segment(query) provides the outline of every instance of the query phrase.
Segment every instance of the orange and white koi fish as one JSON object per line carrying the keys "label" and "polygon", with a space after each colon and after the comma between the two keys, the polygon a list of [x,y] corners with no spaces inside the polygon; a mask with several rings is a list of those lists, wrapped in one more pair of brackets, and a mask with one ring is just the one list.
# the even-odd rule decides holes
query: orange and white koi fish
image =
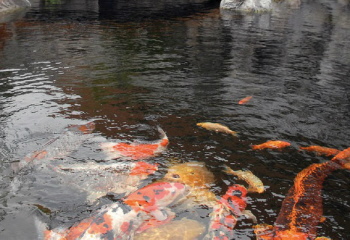
{"label": "orange and white koi fish", "polygon": [[125,159],[137,160],[146,159],[154,156],[164,151],[169,143],[168,137],[162,129],[159,126],[158,129],[161,135],[161,139],[157,141],[146,143],[127,143],[123,142],[117,143],[113,142],[101,143],[101,148],[106,154],[108,159],[127,158]]}
{"label": "orange and white koi fish", "polygon": [[200,123],[195,124],[200,127],[204,128],[210,131],[220,132],[223,133],[230,134],[236,137],[238,133],[230,129],[226,126],[219,123],[206,122],[202,122]]}
{"label": "orange and white koi fish", "polygon": [[17,172],[24,167],[29,164],[41,163],[46,161],[55,159],[65,157],[74,151],[78,149],[79,146],[90,137],[88,134],[92,133],[95,128],[95,122],[91,122],[81,125],[72,125],[68,126],[64,132],[57,137],[51,140],[46,143],[38,150],[28,155],[18,163],[12,163],[12,169]]}
{"label": "orange and white koi fish", "polygon": [[279,149],[287,147],[291,145],[289,142],[276,140],[271,140],[264,143],[257,145],[252,145],[252,149],[255,150],[260,150],[269,148],[270,149]]}
{"label": "orange and white koi fish", "polygon": [[300,147],[301,150],[305,150],[307,151],[314,152],[318,155],[333,156],[334,156],[340,152],[340,150],[332,148],[330,148],[319,146],[314,145],[312,146],[304,147]]}
{"label": "orange and white koi fish", "polygon": [[150,218],[155,217],[160,220],[167,219],[170,212],[170,207],[186,195],[187,189],[184,184],[176,183],[169,183],[163,182],[161,183],[154,183],[142,188],[131,194],[122,200],[105,206],[90,217],[78,223],[67,229],[59,229],[48,230],[46,225],[38,221],[36,223],[39,231],[41,230],[43,240],[64,240],[87,239],[101,240],[110,239],[133,239],[136,230]]}
{"label": "orange and white koi fish", "polygon": [[245,187],[237,184],[230,186],[224,196],[223,195],[214,207],[213,211],[210,215],[210,221],[209,225],[208,232],[204,239],[207,240],[212,239],[219,240],[223,240],[234,239],[234,229],[237,223],[237,218],[242,215],[249,215],[255,222],[256,220],[255,216],[250,213],[250,211],[246,211],[245,209],[247,205],[246,200],[247,191]]}
{"label": "orange and white koi fish", "polygon": [[248,102],[252,99],[252,96],[248,96],[244,98],[239,101],[238,104],[244,104]]}
{"label": "orange and white koi fish", "polygon": [[245,181],[249,186],[247,190],[249,191],[247,192],[252,192],[263,193],[265,189],[264,190],[264,186],[261,180],[250,171],[237,170],[237,171],[232,170],[231,168],[226,165],[224,165],[225,170],[224,171],[229,174],[235,175],[236,176],[240,179]]}
{"label": "orange and white koi fish", "polygon": [[64,176],[63,181],[87,193],[87,201],[91,203],[110,192],[127,195],[137,190],[142,180],[146,179],[151,174],[158,170],[158,164],[152,164],[144,162],[121,162],[105,164],[101,164],[94,162],[90,162],[82,164],[72,164],[64,166],[53,166],[52,169],[58,173]]}

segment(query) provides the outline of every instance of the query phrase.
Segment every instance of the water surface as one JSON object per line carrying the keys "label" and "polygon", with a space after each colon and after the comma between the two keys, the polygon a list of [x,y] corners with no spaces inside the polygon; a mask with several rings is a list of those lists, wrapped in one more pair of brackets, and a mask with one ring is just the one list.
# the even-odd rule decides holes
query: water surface
{"label": "water surface", "polygon": [[[249,169],[263,180],[267,193],[250,195],[248,208],[257,216],[259,223],[273,224],[283,200],[297,173],[311,164],[326,161],[330,159],[299,151],[299,146],[319,145],[342,150],[350,146],[350,52],[349,48],[350,30],[349,6],[333,1],[304,1],[299,8],[282,7],[273,13],[245,15],[220,12],[216,1],[165,1],[155,6],[146,1],[136,7],[127,1],[110,2],[77,1],[38,1],[20,18],[0,24],[0,165],[1,187],[0,204],[0,239],[36,239],[37,234],[33,222],[33,215],[38,214],[37,203],[51,210],[43,214],[52,227],[69,225],[81,219],[97,206],[88,206],[84,195],[62,185],[60,179],[38,170],[27,170],[22,177],[25,183],[15,195],[11,190],[12,175],[9,164],[21,159],[61,132],[68,125],[95,120],[96,124],[95,137],[126,140],[153,140],[159,138],[155,126],[162,126],[171,141],[167,151],[149,161],[163,163],[159,173],[151,177],[149,181],[161,177],[167,166],[174,162],[202,161],[217,175],[215,193],[221,195],[233,179],[221,172],[220,165],[227,164],[235,169]],[[324,183],[324,213],[327,220],[319,225],[319,235],[337,239],[349,239],[348,223],[350,219],[350,171],[336,171]],[[204,121],[220,122],[239,132],[239,138],[210,132],[197,127],[195,123]],[[273,139],[289,141],[293,146],[282,151],[252,151],[250,145],[264,142]],[[98,151],[87,143],[63,161],[101,160]],[[237,239],[254,239],[251,220],[243,219],[238,225]],[[247,96],[254,96],[246,105],[239,105],[238,101]]]}

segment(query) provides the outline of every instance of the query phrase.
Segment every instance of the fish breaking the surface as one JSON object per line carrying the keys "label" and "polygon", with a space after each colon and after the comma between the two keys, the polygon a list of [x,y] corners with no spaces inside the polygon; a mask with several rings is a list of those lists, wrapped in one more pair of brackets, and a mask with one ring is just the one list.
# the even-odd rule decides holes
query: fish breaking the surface
{"label": "fish breaking the surface", "polygon": [[147,159],[156,155],[164,151],[169,143],[168,137],[164,131],[159,127],[157,128],[161,135],[161,138],[157,141],[150,142],[144,143],[131,143],[121,142],[117,143],[115,142],[111,142],[101,143],[101,148],[106,154],[108,159],[115,159],[122,158],[134,160],[138,160]]}
{"label": "fish breaking the surface", "polygon": [[63,181],[87,193],[87,201],[91,203],[108,193],[121,194],[127,195],[137,190],[142,180],[146,179],[151,174],[158,170],[158,165],[144,162],[121,162],[104,164],[93,162],[86,162],[88,163],[52,166],[52,169],[61,175],[64,175]]}

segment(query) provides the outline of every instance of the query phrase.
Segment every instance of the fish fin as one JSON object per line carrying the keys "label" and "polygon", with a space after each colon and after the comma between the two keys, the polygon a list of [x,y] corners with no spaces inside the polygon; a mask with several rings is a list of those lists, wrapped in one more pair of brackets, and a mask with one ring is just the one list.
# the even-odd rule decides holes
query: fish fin
{"label": "fish fin", "polygon": [[252,220],[254,224],[257,224],[257,219],[255,215],[249,210],[244,210],[242,211],[242,215],[243,215],[248,218]]}
{"label": "fish fin", "polygon": [[34,223],[37,231],[38,239],[45,239],[45,232],[48,231],[48,227],[47,224],[42,221],[36,216],[34,216]]}
{"label": "fish fin", "polygon": [[167,219],[168,218],[168,214],[160,209],[156,209],[156,210],[151,211],[151,215],[155,217],[155,219],[159,221],[163,221]]}
{"label": "fish fin", "polygon": [[238,132],[234,131],[233,132],[232,130],[231,135],[235,137],[239,137],[239,136]]}

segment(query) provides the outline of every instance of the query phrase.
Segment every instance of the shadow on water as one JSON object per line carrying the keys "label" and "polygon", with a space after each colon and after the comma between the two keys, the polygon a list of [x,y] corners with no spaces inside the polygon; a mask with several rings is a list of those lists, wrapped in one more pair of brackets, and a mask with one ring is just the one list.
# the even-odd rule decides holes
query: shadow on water
{"label": "shadow on water", "polygon": [[[329,1],[306,2],[296,9],[282,7],[270,14],[244,14],[218,11],[218,1],[166,1],[158,1],[156,5],[149,1],[32,1],[32,9],[21,19],[0,24],[0,90],[1,182],[0,239],[23,239],[24,234],[35,239],[36,235],[31,216],[38,213],[35,203],[51,209],[43,214],[52,227],[71,224],[88,215],[96,207],[85,204],[85,195],[67,187],[58,178],[38,169],[30,169],[22,175],[26,183],[17,194],[11,193],[9,185],[13,177],[10,172],[10,163],[21,159],[61,132],[67,125],[95,119],[97,127],[93,136],[113,140],[155,140],[158,136],[155,128],[158,124],[166,131],[170,141],[168,151],[149,161],[163,163],[160,173],[151,177],[150,181],[160,177],[173,162],[204,161],[217,178],[215,193],[221,195],[233,179],[222,172],[220,166],[225,163],[236,169],[248,169],[261,178],[267,188],[265,194],[250,194],[248,207],[258,218],[259,223],[273,224],[283,200],[297,173],[312,163],[323,162],[330,159],[298,150],[299,146],[318,145],[342,149],[350,147],[350,87],[348,78],[350,72],[349,31],[350,21],[348,5]],[[349,171],[337,171],[328,178],[324,185],[325,215],[327,220],[319,226],[319,235],[339,239],[350,239],[347,227],[350,209]],[[220,122],[239,132],[239,138],[213,133],[196,127],[196,123],[203,121]],[[63,161],[101,161],[99,151],[87,142],[76,152]],[[282,151],[252,151],[250,146],[271,139],[279,139],[291,142],[293,146]],[[254,239],[251,220],[243,219],[238,226],[237,239]],[[247,104],[239,105],[238,101],[247,96],[254,96]]]}

